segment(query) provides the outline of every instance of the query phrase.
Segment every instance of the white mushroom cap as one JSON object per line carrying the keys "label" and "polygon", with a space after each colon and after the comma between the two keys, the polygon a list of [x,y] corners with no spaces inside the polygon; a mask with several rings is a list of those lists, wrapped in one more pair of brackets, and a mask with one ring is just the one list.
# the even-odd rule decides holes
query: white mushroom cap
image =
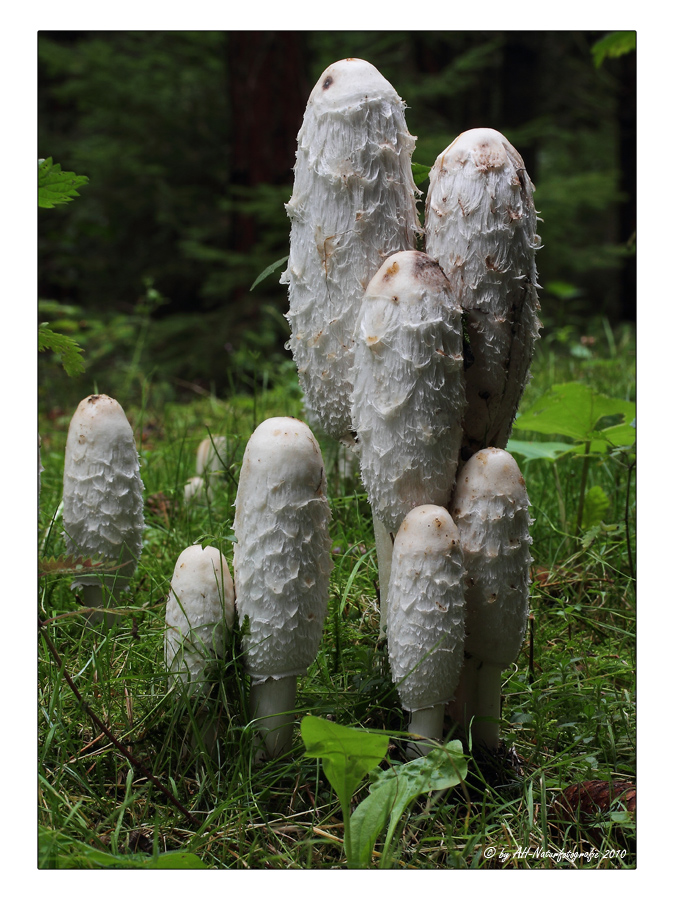
{"label": "white mushroom cap", "polygon": [[326,479],[320,448],[308,426],[298,419],[276,416],[265,421],[255,430],[246,447],[239,478],[234,526],[237,542],[234,549],[234,570],[237,609],[241,623],[247,617],[249,625],[242,641],[248,669],[254,682],[303,674],[315,658],[321,638],[328,600],[329,577],[332,566],[328,528],[330,513],[326,492]]}
{"label": "white mushroom cap", "polygon": [[387,255],[413,247],[420,228],[416,207],[416,192],[410,164],[415,141],[406,126],[403,103],[391,85],[372,65],[362,60],[346,59],[331,65],[321,76],[309,98],[298,140],[293,195],[286,207],[291,223],[289,262],[280,282],[289,285],[290,348],[297,366],[308,419],[337,440],[350,435],[351,368],[353,364],[354,328],[364,289]]}
{"label": "white mushroom cap", "polygon": [[413,711],[449,702],[458,683],[463,660],[464,614],[463,560],[458,531],[446,509],[432,505],[422,505],[407,514],[396,537],[389,585],[388,630],[388,645],[392,676],[405,709]]}
{"label": "white mushroom cap", "polygon": [[520,651],[526,633],[531,559],[530,546],[528,500],[525,482],[513,457],[504,449],[488,448],[473,455],[460,472],[450,511],[461,535],[466,573],[466,651],[480,660],[505,668],[515,661]]}
{"label": "white mushroom cap", "polygon": [[465,314],[470,353],[466,368],[467,411],[465,416],[463,458],[487,446],[505,447],[526,381],[539,329],[535,251],[540,245],[533,195],[534,188],[519,153],[503,135],[490,128],[476,128],[463,133],[439,155],[431,171],[426,207],[426,252],[439,261]]}
{"label": "white mushroom cap", "polygon": [[447,505],[453,489],[462,436],[462,419],[465,402],[462,344],[461,313],[439,264],[426,254],[407,250],[390,256],[371,280],[363,298],[356,330],[352,404],[352,425],[358,436],[362,479],[375,515],[392,531],[396,532],[408,511],[423,504]]}
{"label": "white mushroom cap", "polygon": [[314,109],[317,115],[329,112],[342,112],[356,105],[362,105],[372,100],[378,101],[384,99],[392,103],[402,102],[394,88],[372,64],[364,60],[355,58],[346,58],[331,64],[321,75],[311,93],[308,102],[308,107]]}
{"label": "white mushroom cap", "polygon": [[165,660],[167,669],[172,672],[177,680],[190,685],[193,690],[202,682],[205,668],[212,659],[223,655],[225,628],[230,631],[234,622],[234,589],[226,558],[213,546],[192,545],[183,551],[176,562],[166,609]]}
{"label": "white mushroom cap", "polygon": [[[139,471],[139,461],[132,429],[119,403],[108,395],[101,394],[90,396],[81,401],[70,423],[65,453],[64,472],[63,521],[68,554],[102,556],[111,561],[126,563],[116,576],[106,576],[106,581],[120,587],[131,577],[141,553],[143,524],[143,487]],[[74,580],[73,585],[98,583],[97,576],[81,576]]]}

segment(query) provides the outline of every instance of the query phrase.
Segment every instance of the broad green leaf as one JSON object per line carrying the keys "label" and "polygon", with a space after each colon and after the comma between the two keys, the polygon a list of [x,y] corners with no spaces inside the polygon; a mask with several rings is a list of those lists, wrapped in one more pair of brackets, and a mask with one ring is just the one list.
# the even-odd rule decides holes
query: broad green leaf
{"label": "broad green leaf", "polygon": [[285,256],[266,267],[258,276],[250,287],[249,292],[251,291],[261,282],[280,267],[286,263],[290,256]]}
{"label": "broad green leaf", "polygon": [[594,63],[598,69],[606,58],[615,58],[636,50],[636,31],[616,31],[608,34],[593,45],[592,52]]}
{"label": "broad green leaf", "polygon": [[38,206],[44,208],[52,208],[57,205],[71,202],[73,198],[79,196],[77,189],[87,184],[89,180],[87,176],[79,176],[72,172],[62,172],[60,164],[54,164],[52,157],[39,161],[38,176]]}
{"label": "broad green leaf", "polygon": [[609,499],[602,487],[595,485],[586,492],[584,500],[582,520],[582,528],[586,530],[601,523],[609,507],[610,503]]}
{"label": "broad green leaf", "polygon": [[374,844],[386,821],[386,817],[390,816],[386,842],[386,848],[390,843],[397,825],[406,809],[418,796],[428,792],[447,789],[456,786],[467,776],[467,762],[463,754],[461,741],[450,741],[444,747],[434,749],[427,755],[384,771],[378,770],[374,776],[369,795],[354,812],[351,819],[352,843],[359,866],[364,867],[369,865]]}
{"label": "broad green leaf", "polygon": [[412,172],[415,185],[419,186],[428,179],[432,167],[417,163],[412,162]]}
{"label": "broad green leaf", "polygon": [[356,789],[365,775],[377,767],[386,754],[388,747],[388,738],[386,734],[345,727],[316,716],[305,716],[301,721],[301,735],[306,748],[305,757],[322,759],[324,772],[335,791],[343,808],[347,807]]}
{"label": "broad green leaf", "polygon": [[377,790],[371,793],[360,803],[351,816],[351,842],[356,868],[366,868],[370,866],[374,846],[390,815],[396,800],[398,791],[398,784],[390,779]]}
{"label": "broad green leaf", "polygon": [[554,460],[566,453],[573,451],[576,445],[552,441],[536,442],[528,442],[524,441],[510,440],[507,445],[507,450],[510,454],[521,456],[526,461],[537,459],[543,459]]}
{"label": "broad green leaf", "polygon": [[[579,442],[584,442],[594,439],[597,423],[605,417],[621,416],[623,423],[633,421],[635,414],[635,406],[633,402],[608,397],[596,391],[589,386],[578,381],[553,386],[524,413],[515,420],[514,429],[549,434],[559,434]],[[603,434],[609,429],[604,429]]]}

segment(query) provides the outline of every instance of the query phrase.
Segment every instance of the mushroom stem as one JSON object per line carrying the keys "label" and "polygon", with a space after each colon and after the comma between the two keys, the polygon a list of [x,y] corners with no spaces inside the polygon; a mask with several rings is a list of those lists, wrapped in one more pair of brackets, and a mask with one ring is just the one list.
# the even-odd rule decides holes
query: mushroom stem
{"label": "mushroom stem", "polygon": [[87,627],[94,627],[103,624],[105,630],[109,629],[112,625],[120,622],[120,618],[115,612],[107,612],[107,608],[114,608],[118,605],[120,598],[128,583],[127,579],[120,578],[118,584],[110,585],[106,583],[104,588],[101,583],[80,585],[78,591],[85,607],[96,611],[89,613],[86,620]]}
{"label": "mushroom stem", "polygon": [[501,707],[502,667],[498,664],[484,662],[473,656],[467,656],[453,703],[449,706],[452,718],[464,727],[466,735],[472,735],[472,746],[485,748],[491,751],[497,751],[499,743],[499,730]]}
{"label": "mushroom stem", "polygon": [[268,758],[275,758],[289,751],[292,744],[292,731],[295,718],[294,712],[297,688],[297,676],[285,676],[280,678],[269,678],[264,681],[252,684],[250,691],[250,713],[252,718],[257,720],[257,728],[264,742],[264,747],[261,746],[256,756],[256,761],[262,761]]}
{"label": "mushroom stem", "polygon": [[432,706],[416,710],[411,713],[408,730],[411,734],[418,735],[427,740],[410,742],[407,746],[406,755],[410,758],[415,758],[422,755],[426,755],[433,749],[433,745],[428,740],[442,742],[445,704],[441,702]]}
{"label": "mushroom stem", "polygon": [[379,577],[380,628],[380,638],[384,638],[386,634],[388,595],[393,549],[393,536],[381,520],[373,514],[374,533]]}

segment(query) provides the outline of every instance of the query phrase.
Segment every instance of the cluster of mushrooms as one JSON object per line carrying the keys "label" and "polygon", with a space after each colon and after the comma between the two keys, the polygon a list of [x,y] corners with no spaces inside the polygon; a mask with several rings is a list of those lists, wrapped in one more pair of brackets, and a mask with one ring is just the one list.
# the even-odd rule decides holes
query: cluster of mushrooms
{"label": "cluster of mushrooms", "polygon": [[[323,458],[312,428],[347,445],[359,461],[362,481],[372,508],[379,572],[381,631],[387,641],[392,676],[417,741],[410,753],[425,753],[443,734],[446,710],[476,743],[495,750],[499,740],[501,674],[519,655],[527,625],[530,562],[529,507],[524,479],[506,447],[539,332],[535,252],[538,246],[532,184],[517,150],[498,132],[483,127],[463,133],[439,156],[431,170],[423,230],[419,222],[411,161],[415,140],[407,130],[402,99],[369,62],[346,58],[325,70],[310,95],[298,142],[293,195],[286,208],[291,221],[290,257],[281,281],[288,285],[292,351],[304,395],[307,424],[295,418],[270,418],[256,428],[244,452],[236,500],[233,580],[223,555],[213,547],[189,546],[177,560],[166,610],[165,661],[175,680],[198,692],[208,660],[222,653],[224,634],[238,614],[247,669],[251,679],[250,706],[267,758],[285,753],[291,746],[297,681],[317,656],[327,609],[331,567],[330,515]],[[100,578],[85,586],[89,605],[102,605],[101,591],[114,601],[125,587],[141,548],[142,490],[132,432],[117,402],[99,394],[80,403],[67,440],[63,523],[72,549],[98,553],[128,563],[105,589]],[[208,489],[208,476],[226,438],[210,438],[199,448],[198,475],[186,487],[186,498]],[[96,507],[109,514],[94,544],[83,520],[85,490],[97,490]],[[104,445],[114,421],[124,434],[107,460],[84,458]]]}

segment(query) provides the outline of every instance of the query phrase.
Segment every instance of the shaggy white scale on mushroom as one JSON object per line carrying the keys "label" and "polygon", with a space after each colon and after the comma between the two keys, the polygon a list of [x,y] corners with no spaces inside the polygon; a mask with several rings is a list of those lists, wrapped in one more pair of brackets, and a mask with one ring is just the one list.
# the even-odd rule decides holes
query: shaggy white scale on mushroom
{"label": "shaggy white scale on mushroom", "polygon": [[243,648],[251,683],[250,711],[264,737],[267,756],[276,756],[288,750],[292,737],[297,676],[304,674],[317,655],[327,611],[329,578],[332,567],[329,531],[330,512],[326,491],[326,477],[320,449],[308,425],[294,418],[279,417],[266,420],[255,431],[246,446],[239,479],[235,517],[234,577],[239,621],[244,624]]}
{"label": "shaggy white scale on mushroom", "polygon": [[474,454],[461,471],[450,510],[460,535],[466,573],[466,662],[453,711],[453,716],[467,726],[473,718],[473,740],[494,750],[498,748],[501,686],[501,672],[516,661],[526,635],[531,560],[529,503],[524,480],[513,457],[503,449],[489,448]]}
{"label": "shaggy white scale on mushroom", "polygon": [[[81,401],[70,423],[65,451],[63,493],[63,521],[67,553],[79,556],[100,557],[121,566],[116,574],[101,576],[78,576],[71,584],[81,592],[85,605],[91,607],[115,606],[134,572],[141,554],[143,525],[143,487],[139,470],[139,460],[132,429],[119,403],[108,395],[100,394],[90,396]],[[115,615],[96,612],[90,615],[90,621],[110,624],[116,620]]]}
{"label": "shaggy white scale on mushroom", "polygon": [[[447,510],[436,505],[424,505],[412,510],[405,518],[395,539],[389,587],[388,628],[388,650],[392,675],[404,708],[411,712],[409,732],[437,741],[442,739],[445,704],[452,699],[458,683],[463,661],[465,604],[463,556],[458,531]],[[427,753],[433,746],[422,742],[412,747],[412,753]]]}
{"label": "shaggy white scale on mushroom", "polygon": [[354,328],[363,292],[385,258],[396,251],[414,248],[419,227],[411,162],[415,141],[406,127],[403,102],[389,82],[369,63],[359,59],[344,59],[326,68],[310,95],[298,138],[293,195],[286,208],[291,224],[289,265],[280,280],[289,286],[290,349],[297,365],[308,421],[336,439],[348,437],[350,430],[350,404]]}
{"label": "shaggy white scale on mushroom", "polygon": [[166,627],[164,645],[165,663],[175,682],[187,685],[191,694],[203,693],[205,670],[209,663],[223,655],[225,634],[232,629],[234,620],[234,587],[226,559],[219,550],[211,546],[192,545],[180,554],[175,566],[165,614]]}
{"label": "shaggy white scale on mushroom", "polygon": [[538,319],[537,276],[534,254],[541,242],[536,232],[537,217],[533,199],[534,188],[519,153],[498,131],[480,127],[463,133],[439,155],[431,171],[425,218],[426,252],[439,261],[465,314],[469,344],[466,361],[466,386],[468,405],[466,412],[463,459],[485,446],[505,447],[524,387],[540,327]]}

